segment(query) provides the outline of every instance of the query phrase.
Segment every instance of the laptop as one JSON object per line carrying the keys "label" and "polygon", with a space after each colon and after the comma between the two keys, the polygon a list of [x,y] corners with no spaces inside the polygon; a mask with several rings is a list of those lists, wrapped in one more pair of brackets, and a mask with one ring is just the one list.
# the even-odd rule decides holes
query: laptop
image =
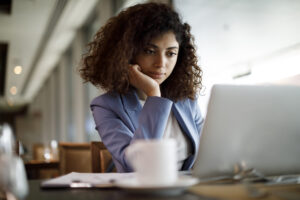
{"label": "laptop", "polygon": [[300,174],[300,87],[295,86],[255,85],[257,86],[215,85],[212,89],[201,137],[199,149],[193,170],[193,174],[200,178],[209,178],[221,176],[234,176],[241,168],[245,169],[254,169],[265,176],[293,174]]}

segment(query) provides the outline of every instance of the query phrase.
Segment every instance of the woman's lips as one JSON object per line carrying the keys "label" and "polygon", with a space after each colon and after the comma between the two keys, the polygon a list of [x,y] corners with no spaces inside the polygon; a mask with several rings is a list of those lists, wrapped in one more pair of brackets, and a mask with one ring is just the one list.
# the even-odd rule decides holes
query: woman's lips
{"label": "woman's lips", "polygon": [[164,73],[150,72],[149,75],[151,77],[154,79],[159,79],[164,78],[162,77],[166,74]]}

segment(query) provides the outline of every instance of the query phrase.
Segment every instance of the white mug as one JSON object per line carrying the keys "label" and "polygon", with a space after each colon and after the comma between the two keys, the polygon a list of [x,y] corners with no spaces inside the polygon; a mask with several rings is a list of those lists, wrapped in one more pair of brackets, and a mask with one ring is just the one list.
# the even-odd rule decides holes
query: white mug
{"label": "white mug", "polygon": [[176,141],[173,139],[164,139],[156,140],[152,140],[138,140],[133,143],[127,147],[126,152],[126,157],[136,172],[137,178],[138,183],[145,185],[162,186],[170,185],[177,181],[177,156]]}

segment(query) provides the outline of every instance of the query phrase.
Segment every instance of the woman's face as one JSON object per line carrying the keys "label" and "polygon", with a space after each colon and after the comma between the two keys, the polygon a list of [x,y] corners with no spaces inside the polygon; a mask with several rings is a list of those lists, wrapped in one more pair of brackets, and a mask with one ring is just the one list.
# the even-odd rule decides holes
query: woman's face
{"label": "woman's face", "polygon": [[170,31],[158,36],[154,38],[145,46],[143,48],[137,55],[135,59],[136,64],[140,66],[142,72],[155,80],[160,84],[164,82],[168,78],[172,72],[176,64],[178,56],[179,50],[179,45],[175,37],[174,33]]}

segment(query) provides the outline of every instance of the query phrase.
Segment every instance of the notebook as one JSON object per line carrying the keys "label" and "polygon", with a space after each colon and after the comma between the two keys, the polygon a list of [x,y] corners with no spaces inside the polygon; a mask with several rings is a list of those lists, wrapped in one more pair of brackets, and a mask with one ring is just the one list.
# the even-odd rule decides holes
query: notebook
{"label": "notebook", "polygon": [[250,169],[254,169],[258,172],[266,176],[290,174],[300,174],[300,87],[294,86],[280,86],[270,85],[264,86],[260,85],[254,86],[215,85],[212,89],[207,111],[207,114],[202,131],[199,148],[196,161],[193,170],[194,175],[201,178],[207,178],[221,176],[232,176],[237,172],[237,168]]}

